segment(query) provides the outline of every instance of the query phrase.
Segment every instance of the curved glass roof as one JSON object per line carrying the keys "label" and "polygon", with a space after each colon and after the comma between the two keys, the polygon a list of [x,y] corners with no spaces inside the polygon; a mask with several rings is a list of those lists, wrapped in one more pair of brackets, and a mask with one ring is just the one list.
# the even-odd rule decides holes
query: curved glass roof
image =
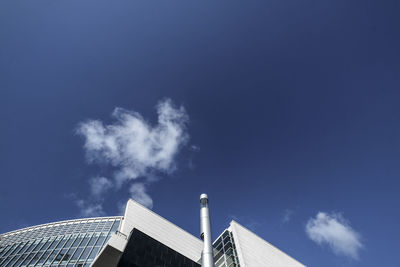
{"label": "curved glass roof", "polygon": [[0,236],[0,267],[13,266],[17,267],[22,266],[61,266],[65,267],[80,266],[89,266],[95,257],[106,243],[112,234],[118,229],[122,216],[108,217],[81,219],[64,221],[34,226],[6,233]]}

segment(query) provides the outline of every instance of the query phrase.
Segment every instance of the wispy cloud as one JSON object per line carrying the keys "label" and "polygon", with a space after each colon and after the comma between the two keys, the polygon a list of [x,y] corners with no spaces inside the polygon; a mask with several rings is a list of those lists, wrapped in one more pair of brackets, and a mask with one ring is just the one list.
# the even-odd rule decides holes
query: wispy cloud
{"label": "wispy cloud", "polygon": [[[84,137],[84,147],[87,159],[89,163],[107,166],[112,170],[112,179],[100,176],[89,180],[91,194],[96,199],[110,189],[123,190],[122,185],[131,181],[141,179],[146,182],[135,182],[129,189],[132,198],[151,208],[153,204],[152,198],[146,193],[146,185],[157,180],[158,174],[171,174],[176,168],[175,158],[181,147],[187,143],[188,139],[186,128],[188,117],[184,108],[174,106],[171,100],[167,99],[157,104],[158,123],[154,126],[144,119],[139,113],[121,108],[115,108],[111,116],[116,122],[106,125],[101,120],[89,120],[80,124],[76,133]],[[100,205],[96,202],[95,206]],[[102,209],[97,208],[100,212]]]}
{"label": "wispy cloud", "polygon": [[285,209],[282,216],[282,223],[284,223],[284,224],[289,222],[291,220],[294,213],[294,211],[290,209]]}
{"label": "wispy cloud", "polygon": [[359,250],[363,248],[360,234],[355,231],[350,225],[348,221],[341,215],[336,213],[329,214],[324,212],[318,212],[315,218],[310,218],[307,223],[306,228],[306,232],[309,238],[320,245],[327,244],[333,251],[336,255],[343,255],[355,259],[359,259]]}
{"label": "wispy cloud", "polygon": [[139,203],[147,207],[152,208],[153,206],[153,201],[151,197],[147,194],[147,191],[145,185],[142,183],[136,183],[132,184],[129,190],[130,193],[133,199],[137,201]]}
{"label": "wispy cloud", "polygon": [[95,203],[86,201],[82,199],[79,199],[75,202],[80,209],[80,212],[82,216],[87,217],[101,216],[105,215],[102,204],[100,203]]}
{"label": "wispy cloud", "polygon": [[94,177],[89,180],[90,189],[91,193],[95,198],[99,198],[107,191],[111,188],[113,187],[113,185],[111,181],[105,177]]}

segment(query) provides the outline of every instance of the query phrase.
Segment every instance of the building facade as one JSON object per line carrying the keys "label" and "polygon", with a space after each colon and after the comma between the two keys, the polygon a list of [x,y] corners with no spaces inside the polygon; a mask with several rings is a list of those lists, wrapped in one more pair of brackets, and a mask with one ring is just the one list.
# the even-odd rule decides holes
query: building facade
{"label": "building facade", "polygon": [[235,221],[231,221],[230,226],[218,237],[214,243],[215,252],[214,253],[214,257],[215,267],[232,267],[236,266],[249,267],[257,266],[258,267],[305,267],[305,266],[258,236],[248,229],[244,227]]}
{"label": "building facade", "polygon": [[[197,267],[201,266],[201,252],[203,248],[203,244],[201,240],[136,202],[129,199],[123,216],[84,219],[64,221],[25,228],[0,235],[0,267],[33,267],[52,266],[70,267],[74,266],[83,267]],[[270,244],[233,220],[229,226],[213,243],[215,267],[301,267],[305,266]]]}
{"label": "building facade", "polygon": [[72,220],[40,225],[10,232],[2,235],[0,241],[0,266],[90,266],[95,257],[107,242],[113,233],[117,230],[122,219],[122,215],[118,217],[112,217]]}

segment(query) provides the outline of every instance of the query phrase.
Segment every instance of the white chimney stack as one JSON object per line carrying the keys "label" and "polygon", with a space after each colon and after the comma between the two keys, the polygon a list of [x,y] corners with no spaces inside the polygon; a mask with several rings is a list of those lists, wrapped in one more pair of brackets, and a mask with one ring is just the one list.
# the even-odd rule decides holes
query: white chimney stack
{"label": "white chimney stack", "polygon": [[208,196],[205,194],[201,194],[200,199],[200,212],[201,234],[201,240],[202,238],[204,244],[202,254],[202,267],[214,267],[214,260],[212,243],[211,230],[209,213],[208,202]]}

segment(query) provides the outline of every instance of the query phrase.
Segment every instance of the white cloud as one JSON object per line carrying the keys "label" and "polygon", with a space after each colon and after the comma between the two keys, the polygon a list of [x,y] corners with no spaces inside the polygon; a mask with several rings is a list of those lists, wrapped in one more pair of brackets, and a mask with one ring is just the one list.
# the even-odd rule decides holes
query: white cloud
{"label": "white cloud", "polygon": [[113,124],[104,126],[102,122],[97,120],[91,120],[79,125],[77,132],[85,138],[85,144],[86,154],[89,161],[108,164],[116,168],[115,176],[118,186],[127,180],[134,179],[147,175],[149,171],[158,171],[166,173],[172,172],[175,168],[174,159],[181,146],[186,143],[188,136],[186,132],[186,125],[188,118],[183,107],[175,108],[172,104],[171,100],[166,100],[157,104],[158,120],[158,125],[152,126],[144,120],[140,114],[120,108],[116,108],[111,116],[117,121]]}
{"label": "white cloud", "polygon": [[135,183],[130,187],[129,191],[131,195],[131,198],[138,202],[139,203],[149,208],[152,208],[153,206],[153,201],[151,197],[147,194],[145,185],[142,183]]}
{"label": "white cloud", "polygon": [[99,198],[107,191],[111,188],[113,187],[113,186],[112,182],[108,179],[104,177],[94,177],[89,180],[90,189],[91,193],[94,197]]}
{"label": "white cloud", "polygon": [[[130,189],[132,196],[147,207],[153,207],[152,199],[146,192],[146,184],[157,181],[159,173],[170,174],[176,169],[175,158],[181,147],[187,143],[188,137],[186,130],[188,118],[184,107],[175,107],[168,98],[157,105],[158,121],[157,125],[152,125],[142,117],[139,113],[116,107],[111,116],[116,122],[106,125],[98,120],[90,120],[79,124],[77,131],[79,135],[83,136],[85,141],[84,146],[88,162],[112,167],[113,175],[113,181],[103,177],[92,178],[89,182],[92,197],[98,200],[100,196],[113,187],[118,190],[122,190],[122,184],[141,178],[146,180],[146,183],[134,183]],[[101,203],[93,205],[93,209],[101,210]]]}
{"label": "white cloud", "polygon": [[323,212],[319,212],[315,218],[310,218],[307,223],[306,228],[306,232],[309,238],[320,245],[324,244],[328,244],[335,254],[342,255],[355,259],[359,259],[359,250],[363,248],[360,235],[356,231],[352,229],[348,222],[339,214],[334,213],[330,214]]}

